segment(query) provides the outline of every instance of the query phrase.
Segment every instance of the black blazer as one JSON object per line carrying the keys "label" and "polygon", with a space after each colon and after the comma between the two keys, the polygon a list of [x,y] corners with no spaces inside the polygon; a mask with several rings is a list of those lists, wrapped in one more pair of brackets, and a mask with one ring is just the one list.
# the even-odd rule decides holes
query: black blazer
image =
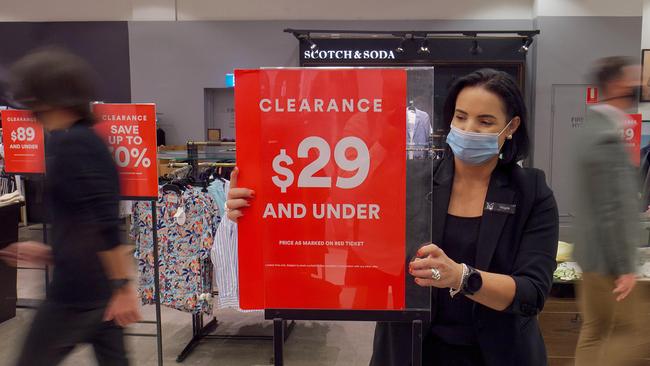
{"label": "black blazer", "polygon": [[[502,203],[516,206],[514,214],[485,209],[482,217],[475,264],[477,269],[512,276],[516,284],[516,293],[512,304],[504,311],[495,311],[475,302],[472,315],[480,347],[487,366],[534,366],[547,364],[546,350],[536,316],[542,309],[551,288],[558,242],[559,220],[557,206],[552,192],[546,183],[542,170],[522,168],[514,164],[506,166],[499,165],[492,174],[485,203]],[[371,366],[411,366],[411,324],[395,323],[378,323],[376,328]],[[433,173],[433,202],[432,243],[442,242],[454,174],[454,157],[448,157],[434,164]],[[433,366],[427,362],[427,345],[425,341],[423,365]],[[421,174],[424,182],[431,177],[431,172]],[[435,318],[435,294],[432,303],[432,318]],[[416,248],[409,248],[407,258],[410,258]],[[407,274],[407,282],[413,282],[413,278]],[[440,296],[447,296],[444,291],[440,291]],[[428,332],[428,324],[423,331]]]}

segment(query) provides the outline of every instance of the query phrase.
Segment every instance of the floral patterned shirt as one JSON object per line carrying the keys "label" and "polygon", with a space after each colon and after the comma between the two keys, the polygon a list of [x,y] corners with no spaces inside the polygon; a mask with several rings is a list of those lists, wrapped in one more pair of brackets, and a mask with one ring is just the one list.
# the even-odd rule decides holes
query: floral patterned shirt
{"label": "floral patterned shirt", "polygon": [[[173,192],[159,192],[157,207],[157,217],[160,287],[160,299],[162,305],[186,312],[211,314],[212,310],[212,265],[209,258],[214,239],[218,214],[217,204],[211,196],[195,188],[188,188],[179,195]],[[154,272],[151,201],[134,202],[131,235],[136,244],[135,256],[138,261],[139,279],[139,295],[143,304],[154,304]]]}

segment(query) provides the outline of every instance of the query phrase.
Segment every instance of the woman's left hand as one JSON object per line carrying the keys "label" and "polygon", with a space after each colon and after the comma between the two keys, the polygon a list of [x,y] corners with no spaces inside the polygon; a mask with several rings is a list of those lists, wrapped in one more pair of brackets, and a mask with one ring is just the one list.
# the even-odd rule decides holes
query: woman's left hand
{"label": "woman's left hand", "polygon": [[[416,259],[410,263],[409,268],[410,274],[415,277],[415,282],[421,287],[452,288],[457,289],[461,283],[463,269],[462,264],[457,263],[448,257],[441,248],[433,244],[429,244],[424,246],[418,250]],[[436,281],[433,277],[433,273],[432,269],[437,269],[440,273],[440,279]]]}

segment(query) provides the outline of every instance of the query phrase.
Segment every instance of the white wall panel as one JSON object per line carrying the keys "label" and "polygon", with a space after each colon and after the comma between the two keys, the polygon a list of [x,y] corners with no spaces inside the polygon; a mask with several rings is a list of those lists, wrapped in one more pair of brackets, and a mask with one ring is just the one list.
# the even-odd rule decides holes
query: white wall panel
{"label": "white wall panel", "polygon": [[643,0],[535,0],[534,7],[534,16],[632,16],[636,17],[641,16]]}
{"label": "white wall panel", "polygon": [[396,20],[419,19],[532,19],[533,0],[416,0],[299,0],[257,0],[239,1],[179,0],[179,20],[282,20],[286,19],[301,20]]}

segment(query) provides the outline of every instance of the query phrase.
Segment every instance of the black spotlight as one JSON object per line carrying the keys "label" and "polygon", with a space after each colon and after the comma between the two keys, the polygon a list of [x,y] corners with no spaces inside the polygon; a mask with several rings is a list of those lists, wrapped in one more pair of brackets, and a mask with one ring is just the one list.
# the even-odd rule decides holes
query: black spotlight
{"label": "black spotlight", "polygon": [[309,45],[309,49],[313,51],[319,50],[318,49],[318,47],[316,43],[314,42],[313,41],[309,35],[306,39],[307,44]]}
{"label": "black spotlight", "polygon": [[475,55],[477,55],[483,52],[483,50],[480,46],[478,42],[478,40],[474,39],[472,43],[472,47],[469,50],[470,54]]}
{"label": "black spotlight", "polygon": [[395,52],[400,53],[406,52],[405,51],[405,46],[407,39],[404,35],[404,38],[403,36],[399,45],[395,50]]}
{"label": "black spotlight", "polygon": [[528,37],[524,39],[523,44],[518,51],[520,53],[527,53],[529,49],[533,42],[533,38],[532,37]]}
{"label": "black spotlight", "polygon": [[430,54],[430,52],[428,40],[427,38],[424,38],[417,52],[419,54]]}

